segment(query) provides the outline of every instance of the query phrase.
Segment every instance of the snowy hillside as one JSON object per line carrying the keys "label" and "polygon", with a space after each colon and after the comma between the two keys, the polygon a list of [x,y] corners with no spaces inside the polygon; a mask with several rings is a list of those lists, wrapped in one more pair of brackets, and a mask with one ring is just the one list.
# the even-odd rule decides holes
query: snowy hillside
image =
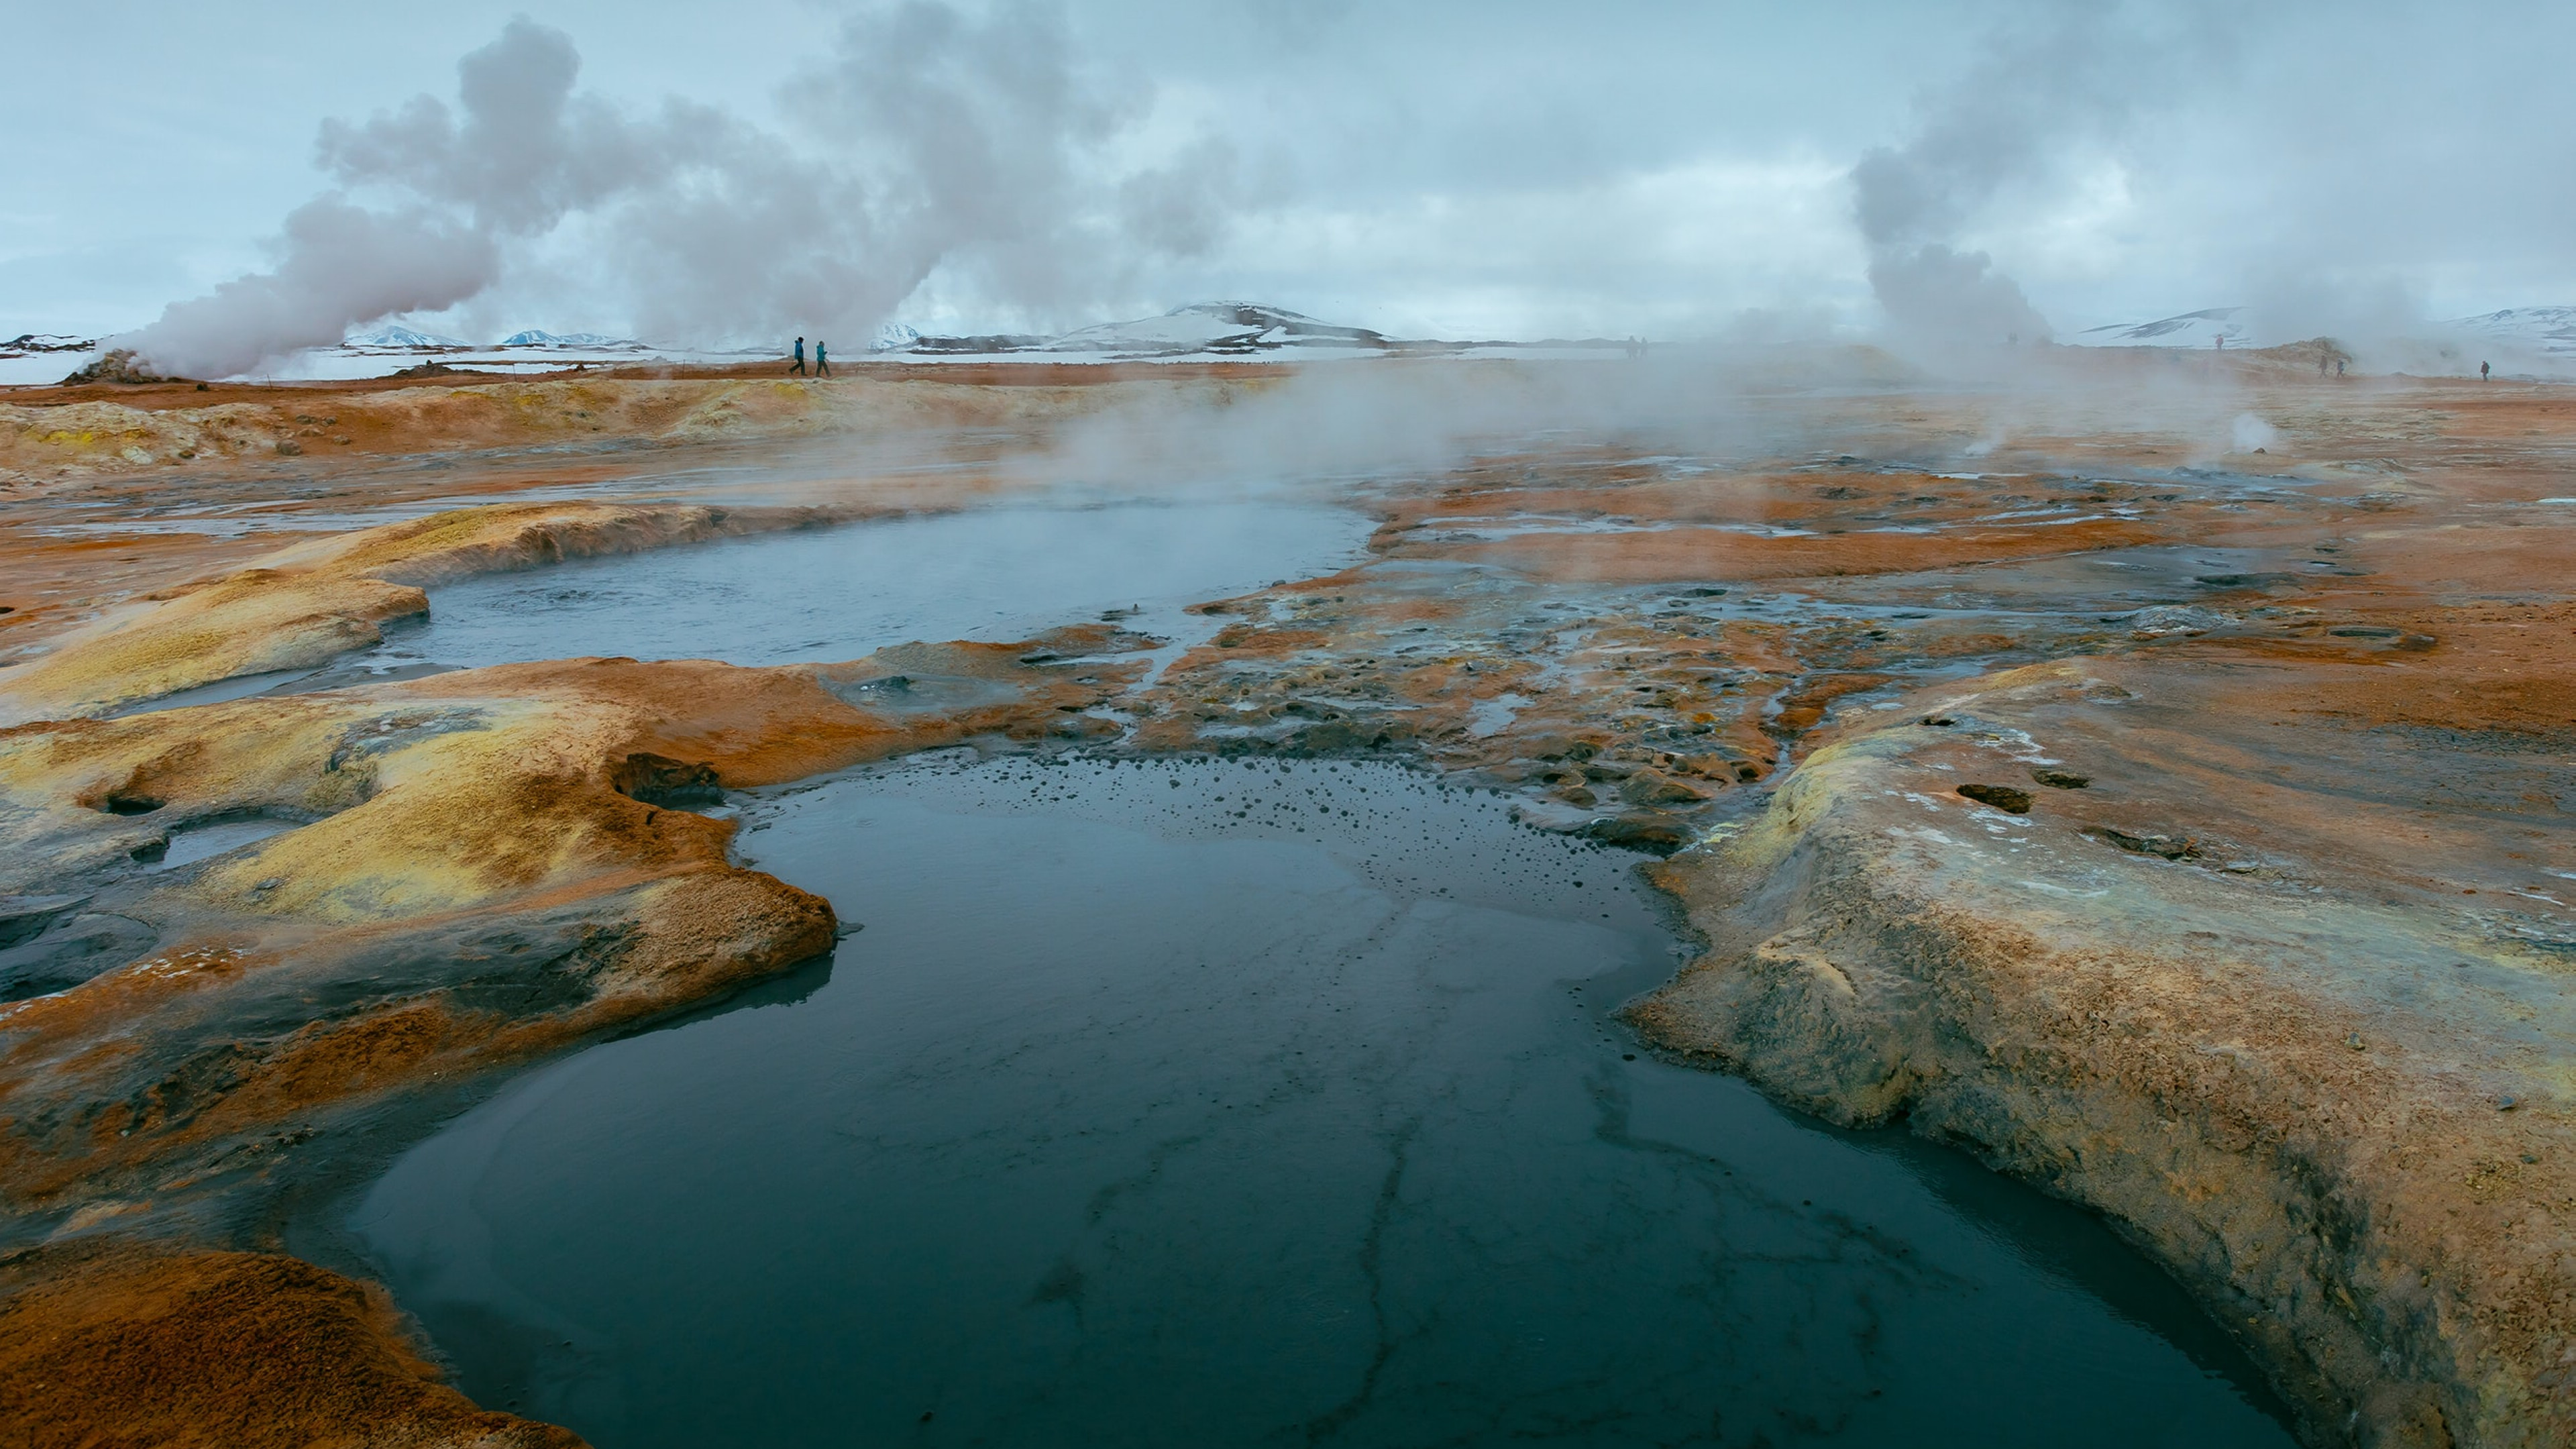
{"label": "snowy hillside", "polygon": [[379,350],[435,350],[464,348],[472,345],[456,339],[428,334],[397,325],[388,325],[372,331],[347,337],[340,346],[344,348]]}
{"label": "snowy hillside", "polygon": [[2490,337],[2554,360],[2576,362],[2576,307],[2554,306],[2512,308],[2458,320],[2450,325],[2465,332]]}
{"label": "snowy hillside", "polygon": [[937,359],[1037,354],[1059,361],[1165,361],[1295,355],[1373,355],[1394,349],[1441,350],[1449,344],[1397,342],[1369,329],[1335,325],[1283,308],[1236,301],[1215,301],[1184,305],[1160,316],[1088,326],[1055,337],[1005,334],[964,337],[927,335],[891,323],[881,333],[876,352]]}
{"label": "snowy hillside", "polygon": [[28,333],[0,343],[0,358],[14,358],[34,355],[93,351],[98,345],[96,339],[85,339],[59,334],[38,334]]}
{"label": "snowy hillside", "polygon": [[95,359],[98,341],[65,335],[29,333],[0,343],[0,385],[48,385]]}
{"label": "snowy hillside", "polygon": [[643,351],[647,345],[637,341],[593,333],[558,334],[534,329],[521,331],[503,339],[497,346],[589,349],[617,349]]}
{"label": "snowy hillside", "polygon": [[[864,356],[902,363],[1012,361],[1072,364],[1354,358],[1386,356],[1551,359],[1592,359],[1630,356],[1630,345],[1613,338],[1537,342],[1403,340],[1366,328],[1333,324],[1283,308],[1241,301],[1211,301],[1186,305],[1159,316],[1083,327],[1057,336],[1003,334],[968,336],[927,335],[896,321],[880,326]],[[421,376],[538,374],[582,367],[656,363],[726,366],[786,358],[787,344],[738,349],[665,346],[601,334],[521,330],[494,344],[476,344],[389,322],[330,346],[305,349],[246,375],[258,381],[357,380],[438,368]],[[48,351],[55,343],[86,352],[99,344],[71,339],[27,337],[0,345],[0,385],[51,385],[85,358]]]}
{"label": "snowy hillside", "polygon": [[2190,312],[2143,323],[2122,323],[2087,329],[2068,339],[2077,345],[2100,346],[2192,348],[2210,350],[2221,346],[2247,346],[2253,342],[2243,307],[2222,307]]}
{"label": "snowy hillside", "polygon": [[1113,352],[1133,356],[1154,356],[1181,353],[1244,355],[1293,347],[1383,350],[1390,344],[1381,334],[1364,329],[1336,326],[1284,309],[1239,302],[1210,302],[1183,306],[1159,317],[1085,327],[1054,339],[1037,350],[1052,352]]}

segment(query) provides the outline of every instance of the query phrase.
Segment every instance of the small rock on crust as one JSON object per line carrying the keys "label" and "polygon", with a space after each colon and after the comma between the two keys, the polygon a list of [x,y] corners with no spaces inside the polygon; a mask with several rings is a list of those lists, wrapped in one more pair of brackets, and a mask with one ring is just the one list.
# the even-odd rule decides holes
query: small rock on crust
{"label": "small rock on crust", "polygon": [[1963,797],[2008,813],[2019,815],[2028,813],[2033,801],[2029,792],[2014,787],[1980,783],[1969,783],[1957,786],[1956,793]]}
{"label": "small rock on crust", "polygon": [[2194,841],[2161,834],[2136,834],[2105,826],[2092,831],[2120,849],[2134,853],[2155,855],[2172,861],[2197,857],[2201,853]]}

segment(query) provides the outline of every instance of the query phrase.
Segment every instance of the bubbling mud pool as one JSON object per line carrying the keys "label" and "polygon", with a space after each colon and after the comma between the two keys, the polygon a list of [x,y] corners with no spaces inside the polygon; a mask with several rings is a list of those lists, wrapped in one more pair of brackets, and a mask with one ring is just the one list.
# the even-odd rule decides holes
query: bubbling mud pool
{"label": "bubbling mud pool", "polygon": [[1671,974],[1678,947],[1629,856],[1516,825],[1503,802],[1382,763],[998,759],[956,752],[737,799],[747,860],[828,898],[857,931],[829,959],[674,1025],[591,1048],[525,1077],[407,1153],[302,1247],[363,1262],[416,1314],[477,1401],[568,1424],[605,1449],[714,1443],[1415,1444],[1523,1439],[1562,1444],[2290,1445],[2281,1412],[2246,1359],[2174,1286],[2092,1219],[1907,1136],[1834,1132],[1777,1109],[1739,1081],[1644,1054],[1609,1013]]}
{"label": "bubbling mud pool", "polygon": [[693,546],[567,562],[535,572],[481,576],[434,588],[427,624],[398,632],[363,661],[370,670],[433,664],[469,667],[593,654],[653,659],[710,658],[747,666],[851,658],[883,646],[919,640],[1014,639],[1113,610],[1136,609],[1129,626],[1168,637],[1196,638],[1215,631],[1180,612],[1189,604],[1248,591],[1277,580],[1327,574],[1359,559],[1373,524],[1345,508],[1229,499],[1069,506],[1026,503],[755,536]]}

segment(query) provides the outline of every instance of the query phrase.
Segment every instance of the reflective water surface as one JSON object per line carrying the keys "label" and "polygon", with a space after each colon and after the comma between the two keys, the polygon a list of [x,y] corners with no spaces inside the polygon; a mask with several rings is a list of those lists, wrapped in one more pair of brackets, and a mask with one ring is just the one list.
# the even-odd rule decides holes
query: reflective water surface
{"label": "reflective water surface", "polygon": [[764,535],[471,578],[433,588],[428,623],[396,632],[365,661],[373,669],[424,661],[462,667],[587,655],[719,659],[745,665],[852,659],[882,646],[918,640],[1013,640],[1114,609],[1139,608],[1129,626],[1165,636],[1210,632],[1180,612],[1186,605],[1245,592],[1277,580],[1325,574],[1359,560],[1372,523],[1349,510],[1289,503],[1219,500],[1121,503],[1084,508],[1029,502]]}
{"label": "reflective water surface", "polygon": [[831,959],[679,1025],[594,1047],[527,1076],[401,1158],[355,1206],[347,1227],[481,1401],[569,1424],[605,1449],[735,1444],[1251,1445],[1255,1444],[2290,1445],[2248,1362],[2176,1289],[2087,1217],[1902,1135],[1835,1133],[1777,1110],[1736,1079],[1653,1060],[1607,1014],[1672,971],[1675,946],[1629,858],[1514,825],[1502,804],[1386,765],[985,761],[960,754],[749,799],[743,855],[830,900],[858,930]]}

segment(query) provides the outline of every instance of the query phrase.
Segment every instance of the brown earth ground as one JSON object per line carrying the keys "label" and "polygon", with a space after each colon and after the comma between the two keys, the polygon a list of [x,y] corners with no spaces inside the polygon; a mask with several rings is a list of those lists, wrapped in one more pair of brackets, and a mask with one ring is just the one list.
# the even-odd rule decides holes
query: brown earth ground
{"label": "brown earth ground", "polygon": [[[1346,492],[1380,522],[1362,566],[1205,605],[1222,629],[1147,685],[1135,638],[1101,627],[1030,645],[912,645],[849,664],[770,668],[574,659],[103,718],[187,686],[328,660],[460,573],[985,499],[1029,476],[1001,465],[1081,418],[1169,401],[1249,415],[1290,395],[1281,370],[888,372],[815,389],[758,377],[574,378],[432,386],[23,390],[0,397],[0,577],[1,710],[0,873],[1,1060],[0,1403],[46,1402],[39,1443],[163,1442],[184,1422],[225,1443],[567,1443],[442,1390],[378,1291],[277,1255],[275,1202],[537,1057],[714,995],[828,946],[830,907],[725,859],[726,825],[687,809],[714,789],[770,784],[935,744],[1233,752],[1386,750],[1518,795],[1531,822],[1649,849],[1707,951],[1630,1015],[1648,1038],[1838,1121],[1907,1123],[2100,1211],[2192,1288],[2267,1362],[2318,1443],[2540,1445],[2576,1438],[2576,835],[2576,572],[2576,393],[2542,386],[2316,378],[2312,352],[2228,359],[2062,356],[2006,387],[1763,394],[1757,446],[1574,434],[1391,467]],[[946,466],[817,467],[761,490],[672,495],[663,471],[803,439],[915,437]],[[175,824],[260,816],[306,823],[193,870],[133,873]],[[235,532],[154,528],[188,506],[261,523]],[[278,1343],[261,1387],[223,1344]]]}

